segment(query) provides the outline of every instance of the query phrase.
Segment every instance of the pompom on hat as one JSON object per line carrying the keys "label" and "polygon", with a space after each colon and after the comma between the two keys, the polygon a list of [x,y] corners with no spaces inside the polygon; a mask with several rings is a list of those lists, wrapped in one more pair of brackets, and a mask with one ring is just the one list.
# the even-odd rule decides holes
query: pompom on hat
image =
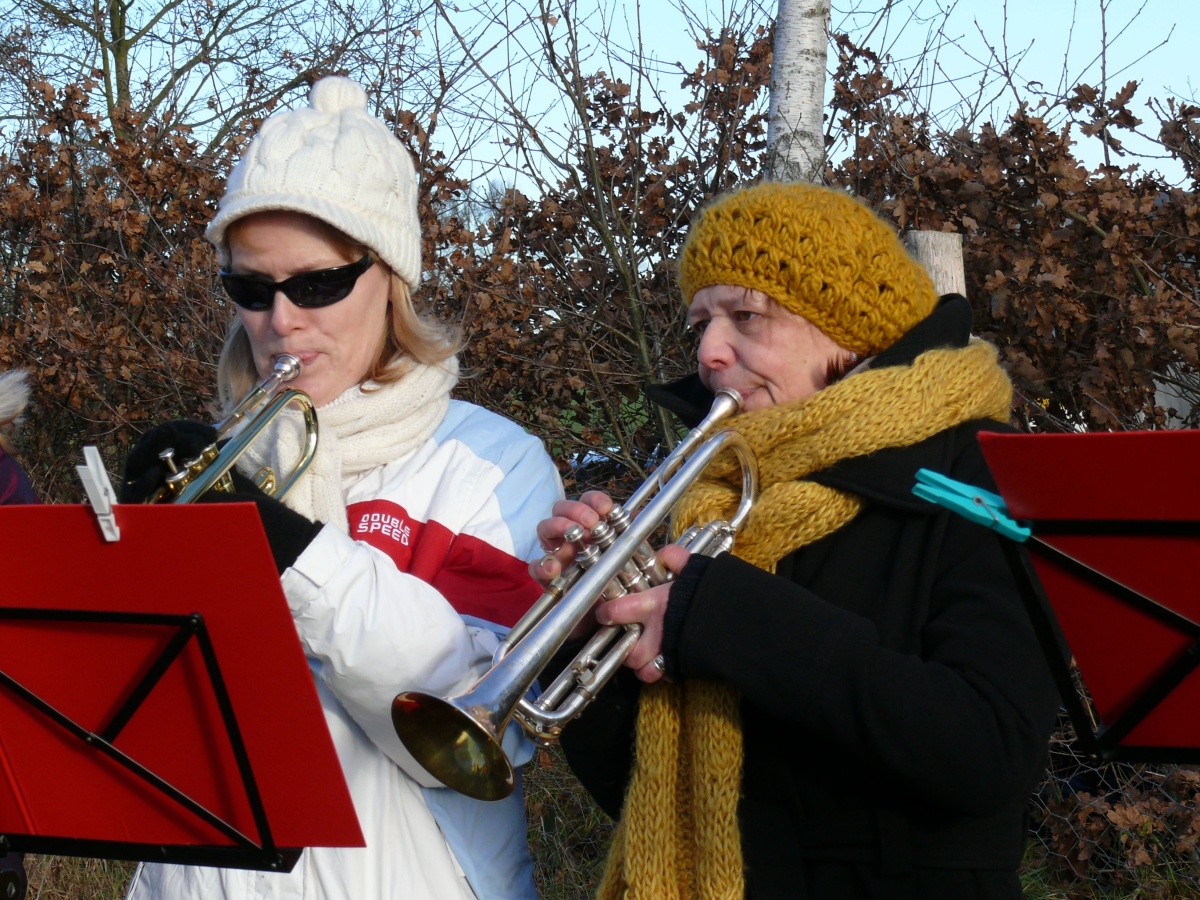
{"label": "pompom on hat", "polygon": [[367,95],[358,84],[344,77],[326,77],[316,82],[310,90],[308,107],[282,111],[269,117],[231,173],[217,213],[206,229],[206,237],[220,252],[223,266],[229,265],[226,231],[234,221],[259,211],[286,210],[307,214],[327,223],[368,247],[413,289],[418,285],[421,267],[421,240],[417,204],[417,178],[410,153],[382,122],[367,112]]}
{"label": "pompom on hat", "polygon": [[808,319],[839,345],[862,356],[872,356],[884,350],[932,312],[939,297],[926,271],[909,256],[894,231],[864,204],[841,191],[803,182],[784,183],[766,182],[723,195],[706,207],[690,229],[679,260],[680,282],[685,302],[689,305],[698,289],[725,283],[760,290],[787,309]]}

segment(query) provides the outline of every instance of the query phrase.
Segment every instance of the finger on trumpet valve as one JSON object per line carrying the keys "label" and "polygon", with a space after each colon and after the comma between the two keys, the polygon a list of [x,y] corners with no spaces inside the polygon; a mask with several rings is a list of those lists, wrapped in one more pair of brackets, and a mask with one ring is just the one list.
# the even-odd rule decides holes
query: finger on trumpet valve
{"label": "finger on trumpet valve", "polygon": [[608,549],[613,543],[617,536],[617,532],[613,530],[607,521],[601,519],[591,530],[589,536],[589,541],[590,545],[597,547],[602,551]]}
{"label": "finger on trumpet valve", "polygon": [[[645,541],[638,546],[619,575],[628,592],[637,592],[669,580],[670,575],[658,561],[655,551],[649,542]],[[622,505],[615,505],[607,516],[606,520],[616,534],[624,533],[631,523],[631,517]]]}
{"label": "finger on trumpet valve", "polygon": [[546,591],[554,593],[559,596],[570,586],[576,576],[559,557],[560,552],[567,544],[572,546],[572,558],[576,557],[584,545],[585,533],[583,528],[577,524],[573,524],[565,530],[562,541],[554,547],[548,547],[546,541],[541,541],[545,553],[537,565],[547,575],[553,571],[558,571],[558,575],[547,582],[542,582]]}
{"label": "finger on trumpet valve", "polygon": [[582,548],[586,535],[585,531],[581,525],[573,524],[565,530],[563,537],[565,543],[573,544],[577,549]]}
{"label": "finger on trumpet valve", "polygon": [[546,551],[543,561],[558,560],[558,554],[566,545],[571,545],[574,549],[574,556],[585,545],[586,533],[580,524],[571,524],[564,532],[561,542],[551,548],[546,542],[542,541],[542,547]]}

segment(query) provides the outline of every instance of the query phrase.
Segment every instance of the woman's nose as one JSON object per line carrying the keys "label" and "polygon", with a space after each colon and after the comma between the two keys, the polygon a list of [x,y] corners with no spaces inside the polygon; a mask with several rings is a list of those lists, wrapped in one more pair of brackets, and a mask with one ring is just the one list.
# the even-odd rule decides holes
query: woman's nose
{"label": "woman's nose", "polygon": [[283,333],[294,330],[300,325],[304,311],[291,302],[282,291],[276,290],[270,315],[272,328],[278,333]]}
{"label": "woman's nose", "polygon": [[698,352],[698,363],[710,369],[720,369],[728,366],[733,360],[732,348],[722,325],[715,321],[709,323],[702,334]]}

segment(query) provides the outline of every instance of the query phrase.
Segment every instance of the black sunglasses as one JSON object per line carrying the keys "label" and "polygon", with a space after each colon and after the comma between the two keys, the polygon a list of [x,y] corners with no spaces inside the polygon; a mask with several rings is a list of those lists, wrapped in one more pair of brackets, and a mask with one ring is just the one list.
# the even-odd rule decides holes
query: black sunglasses
{"label": "black sunglasses", "polygon": [[282,292],[295,306],[303,308],[317,308],[331,305],[345,298],[352,292],[359,277],[374,265],[375,259],[368,253],[358,261],[347,265],[300,273],[280,282],[276,282],[256,277],[231,273],[223,269],[219,273],[224,288],[231,300],[241,308],[251,311],[263,311],[271,309],[276,291]]}

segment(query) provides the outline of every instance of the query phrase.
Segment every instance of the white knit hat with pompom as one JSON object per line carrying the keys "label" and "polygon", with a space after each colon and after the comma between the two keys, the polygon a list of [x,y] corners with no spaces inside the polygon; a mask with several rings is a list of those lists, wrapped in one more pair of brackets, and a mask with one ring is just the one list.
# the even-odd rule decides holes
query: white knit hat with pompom
{"label": "white knit hat with pompom", "polygon": [[282,111],[268,118],[231,174],[216,216],[207,227],[206,237],[220,252],[223,265],[229,265],[225,233],[232,222],[253,213],[271,210],[288,210],[308,214],[331,225],[368,247],[412,288],[417,287],[421,265],[421,244],[415,168],[409,152],[382,121],[367,113],[367,96],[358,84],[344,77],[325,77],[311,87],[308,107]]}

